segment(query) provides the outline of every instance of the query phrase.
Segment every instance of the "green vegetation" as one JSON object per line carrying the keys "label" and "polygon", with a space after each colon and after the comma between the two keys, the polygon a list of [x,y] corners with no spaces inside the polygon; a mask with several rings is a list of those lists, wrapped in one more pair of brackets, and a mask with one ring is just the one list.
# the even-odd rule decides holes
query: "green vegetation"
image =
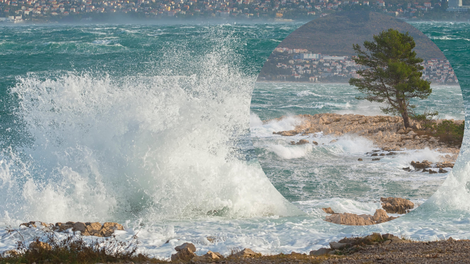
{"label": "green vegetation", "polygon": [[412,120],[419,121],[423,128],[424,129],[416,131],[418,135],[438,138],[440,142],[442,142],[450,146],[455,146],[460,147],[462,143],[464,134],[465,124],[464,122],[460,123],[456,123],[450,120],[433,120],[433,116],[437,116],[438,112],[429,112],[425,111],[424,114],[414,115],[411,116]]}
{"label": "green vegetation", "polygon": [[421,79],[423,67],[419,64],[424,60],[415,56],[417,55],[413,50],[416,45],[413,38],[408,33],[404,34],[391,28],[386,31],[382,31],[379,35],[374,35],[374,41],[364,41],[364,47],[368,52],[362,50],[358,44],[354,44],[353,47],[358,56],[353,60],[358,64],[363,65],[368,68],[356,72],[363,78],[351,78],[348,83],[354,86],[366,96],[360,97],[356,99],[364,99],[373,102],[385,103],[387,106],[380,109],[385,113],[390,113],[402,116],[405,128],[410,127],[409,117],[409,113],[414,106],[410,104],[410,99],[414,98],[425,99],[432,93],[429,81]]}

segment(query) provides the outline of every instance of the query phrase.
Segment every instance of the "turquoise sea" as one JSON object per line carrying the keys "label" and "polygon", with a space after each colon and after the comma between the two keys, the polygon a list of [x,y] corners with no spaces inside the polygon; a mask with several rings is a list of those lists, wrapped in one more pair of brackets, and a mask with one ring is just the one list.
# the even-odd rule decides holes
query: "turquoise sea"
{"label": "turquoise sea", "polygon": [[[371,198],[381,194],[380,188],[371,195],[338,195],[334,193],[322,193],[321,187],[302,189],[311,182],[304,178],[296,179],[288,168],[276,166],[277,156],[270,154],[273,167],[265,173],[258,161],[256,148],[251,143],[250,118],[276,116],[267,110],[249,108],[258,72],[273,49],[302,23],[206,24],[168,24],[0,25],[0,252],[14,248],[18,240],[28,241],[41,234],[41,230],[25,229],[10,234],[6,229],[31,220],[48,222],[69,221],[116,221],[125,225],[127,229],[116,234],[118,239],[126,240],[137,234],[140,251],[161,258],[169,258],[176,246],[186,242],[194,242],[200,255],[212,250],[227,255],[232,251],[246,247],[266,254],[298,252],[307,253],[341,237],[368,234],[372,232],[391,233],[422,240],[432,240],[446,238],[470,238],[470,183],[470,158],[468,139],[464,144],[457,163],[452,172],[432,183],[423,195],[415,199],[422,204],[418,209],[394,221],[374,226],[342,226],[325,222],[322,207],[333,204],[347,209],[371,212],[378,206]],[[412,24],[431,38],[449,59],[460,82],[465,107],[469,105],[470,87],[470,23],[438,22],[413,22]],[[450,106],[442,99],[443,112],[456,118],[463,115],[459,106]]]}

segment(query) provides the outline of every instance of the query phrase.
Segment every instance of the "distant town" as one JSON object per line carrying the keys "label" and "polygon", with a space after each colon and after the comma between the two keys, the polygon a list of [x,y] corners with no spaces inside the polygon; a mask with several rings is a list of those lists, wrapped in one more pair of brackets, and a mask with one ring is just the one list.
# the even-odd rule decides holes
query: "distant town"
{"label": "distant town", "polygon": [[[265,64],[258,77],[258,81],[279,81],[302,82],[346,82],[351,78],[360,78],[356,71],[366,68],[361,65],[357,65],[350,56],[335,56],[312,53],[305,49],[292,49],[279,47],[278,46]],[[423,79],[428,80],[434,85],[457,85],[458,81],[455,74],[448,61],[443,59],[429,59],[424,61],[420,64],[424,67],[423,71]]]}
{"label": "distant town", "polygon": [[365,9],[385,13],[389,15],[406,19],[468,19],[470,12],[468,12],[469,7],[462,4],[462,0],[433,0],[427,1],[420,0],[414,1],[396,0],[285,0],[0,0],[0,23],[44,22],[63,21],[86,21],[103,20],[107,18],[124,14],[128,17],[144,19],[199,18],[244,19],[254,20],[261,19],[284,21],[306,19],[324,16],[342,10],[352,10]]}

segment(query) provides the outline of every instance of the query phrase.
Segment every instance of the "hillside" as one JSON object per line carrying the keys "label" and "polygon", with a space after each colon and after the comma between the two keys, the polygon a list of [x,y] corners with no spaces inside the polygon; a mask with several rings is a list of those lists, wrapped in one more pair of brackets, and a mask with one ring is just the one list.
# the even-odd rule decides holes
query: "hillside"
{"label": "hillside", "polygon": [[325,17],[313,20],[304,25],[292,33],[284,40],[280,43],[278,47],[302,49],[306,49],[313,53],[319,53],[331,55],[346,56],[351,56],[355,54],[352,48],[353,43],[362,45],[365,40],[372,40],[372,36],[390,28],[394,28],[402,32],[409,32],[411,36],[415,39],[416,45],[415,50],[420,58],[427,59],[435,58],[440,59],[445,59],[445,56],[433,42],[417,29],[407,23],[393,17],[387,15],[374,12],[364,11],[354,11],[350,12],[341,12],[329,15]]}

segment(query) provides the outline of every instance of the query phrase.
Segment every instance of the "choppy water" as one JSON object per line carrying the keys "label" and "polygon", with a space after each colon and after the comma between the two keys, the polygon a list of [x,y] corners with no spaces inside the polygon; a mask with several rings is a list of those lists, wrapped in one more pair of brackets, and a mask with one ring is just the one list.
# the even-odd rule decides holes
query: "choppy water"
{"label": "choppy water", "polygon": [[[435,239],[445,237],[470,238],[467,182],[470,178],[466,160],[470,159],[467,149],[463,151],[458,163],[441,188],[420,208],[395,221],[375,226],[360,227],[335,225],[322,221],[325,215],[320,208],[331,204],[373,212],[379,203],[359,203],[353,199],[324,199],[281,190],[282,174],[266,175],[253,155],[253,150],[246,141],[249,136],[250,101],[255,79],[264,61],[281,40],[300,25],[293,24],[164,25],[82,25],[46,26],[30,25],[1,27],[0,50],[0,123],[2,151],[0,155],[0,227],[17,226],[20,222],[35,220],[50,222],[61,221],[119,221],[129,228],[117,236],[125,240],[136,233],[141,243],[139,249],[153,256],[169,258],[175,246],[187,241],[195,243],[201,255],[210,249],[228,255],[231,250],[246,247],[265,253],[291,252],[307,252],[325,245],[329,241],[346,236],[365,234],[375,231],[393,233],[419,239]],[[468,23],[414,23],[433,39],[451,62],[463,88],[464,100],[468,98]],[[0,230],[0,251],[13,248],[19,236]],[[22,236],[27,240],[38,234],[33,230],[23,231]],[[285,182],[288,188],[299,189],[302,181]],[[207,236],[216,236],[216,242],[208,242]]]}

